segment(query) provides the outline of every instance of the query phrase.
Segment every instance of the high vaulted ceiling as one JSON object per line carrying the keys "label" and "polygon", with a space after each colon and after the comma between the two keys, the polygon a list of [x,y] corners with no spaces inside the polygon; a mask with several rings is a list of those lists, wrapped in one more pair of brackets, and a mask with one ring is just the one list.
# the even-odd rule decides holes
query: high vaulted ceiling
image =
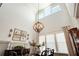
{"label": "high vaulted ceiling", "polygon": [[43,9],[50,5],[51,4],[53,3],[39,3],[40,4],[38,5],[39,4],[37,3],[3,3],[1,7],[11,7],[15,6],[22,7],[23,6],[27,8],[28,7],[32,9],[30,10],[34,10],[38,11],[38,7],[39,6],[39,10],[42,9]]}
{"label": "high vaulted ceiling", "polygon": [[[1,26],[0,33],[1,33],[0,36],[1,36],[0,39],[4,39],[5,41],[6,37],[8,40],[7,35],[10,28],[19,28],[24,30],[30,33],[30,36],[34,37],[32,39],[34,38],[35,34],[32,32],[35,32],[32,27],[33,25],[33,21],[35,21],[35,17],[36,13],[38,10],[38,4],[34,3],[3,3],[2,7],[0,7],[0,28]],[[46,34],[51,33],[58,30],[61,30],[62,27],[68,25],[73,25],[71,23],[71,19],[68,12],[65,4],[63,3],[64,4],[58,3],[53,3],[52,6],[60,5],[59,6],[61,7],[62,11],[55,14],[53,14],[42,19],[40,21],[44,24],[45,28],[44,29],[40,34]],[[49,5],[51,4],[49,3],[45,4],[47,3],[41,3],[43,4],[39,4],[39,10],[45,8]]]}

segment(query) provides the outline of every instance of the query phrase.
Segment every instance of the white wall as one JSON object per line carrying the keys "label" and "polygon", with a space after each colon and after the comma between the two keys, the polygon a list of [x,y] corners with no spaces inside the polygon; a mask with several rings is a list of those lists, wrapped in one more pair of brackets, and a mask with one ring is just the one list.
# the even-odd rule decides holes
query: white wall
{"label": "white wall", "polygon": [[2,56],[3,55],[5,50],[7,49],[8,45],[9,42],[4,41],[0,41],[0,56]]}
{"label": "white wall", "polygon": [[42,19],[39,20],[44,24],[45,28],[44,29],[40,34],[44,34],[53,33],[53,32],[62,30],[62,27],[65,26],[71,25],[72,26],[71,18],[70,17],[67,11],[65,4],[52,4],[55,6],[56,5],[60,5],[60,6],[62,10],[62,11],[51,15]]}
{"label": "white wall", "polygon": [[32,28],[33,22],[35,19],[35,12],[34,8],[29,5],[31,4],[14,4],[16,3],[12,4],[10,3],[6,4],[4,3],[0,9],[0,40],[8,41],[7,40],[9,41],[12,40],[12,39],[8,37],[9,31],[12,27],[12,29],[16,28],[26,31],[28,31],[26,32],[30,35],[30,39],[34,39],[35,34],[34,36],[35,33]]}
{"label": "white wall", "polygon": [[66,3],[66,6],[70,16],[74,27],[78,27],[79,29],[79,19],[76,19],[75,14],[75,9],[73,9],[77,7],[75,7],[75,3]]}

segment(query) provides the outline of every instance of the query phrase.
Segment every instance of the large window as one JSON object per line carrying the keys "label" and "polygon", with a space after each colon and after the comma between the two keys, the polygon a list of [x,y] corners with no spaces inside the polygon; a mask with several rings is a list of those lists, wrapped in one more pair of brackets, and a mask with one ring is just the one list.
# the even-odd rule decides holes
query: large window
{"label": "large window", "polygon": [[57,44],[58,48],[58,52],[62,52],[60,53],[64,52],[62,53],[68,53],[66,43],[64,33],[57,33],[56,36]]}
{"label": "large window", "polygon": [[40,16],[39,17],[39,19],[41,19],[45,17],[56,13],[62,11],[61,7],[58,5],[57,5],[54,7],[51,6],[51,5],[46,8],[39,11],[39,16],[38,13],[37,13],[36,17]]}
{"label": "large window", "polygon": [[[43,45],[41,44],[44,43],[45,43],[45,36],[43,35],[39,37],[39,44]],[[45,51],[45,46],[41,46],[43,47],[40,47],[41,53],[44,49]]]}
{"label": "large window", "polygon": [[42,42],[45,42],[46,45],[45,46],[40,49],[43,50],[46,48],[44,47],[54,49],[55,52],[64,53],[68,53],[67,47],[66,44],[65,37],[63,32],[59,32],[61,33],[50,34],[46,35],[43,35],[39,37],[40,39],[39,38],[39,43],[42,44]]}
{"label": "large window", "polygon": [[55,39],[54,34],[48,34],[50,35],[46,35],[46,40],[47,48],[50,48],[55,50],[56,52],[55,43]]}

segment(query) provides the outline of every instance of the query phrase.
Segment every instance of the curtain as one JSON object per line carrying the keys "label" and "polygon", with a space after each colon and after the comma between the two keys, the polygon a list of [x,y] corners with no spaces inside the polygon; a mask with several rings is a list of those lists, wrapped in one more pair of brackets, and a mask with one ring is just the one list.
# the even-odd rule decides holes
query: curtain
{"label": "curtain", "polygon": [[65,26],[64,28],[63,26],[64,35],[65,33],[66,42],[68,50],[70,56],[75,56],[76,55],[76,51],[75,51],[73,42],[71,37],[68,31],[70,28],[69,26]]}

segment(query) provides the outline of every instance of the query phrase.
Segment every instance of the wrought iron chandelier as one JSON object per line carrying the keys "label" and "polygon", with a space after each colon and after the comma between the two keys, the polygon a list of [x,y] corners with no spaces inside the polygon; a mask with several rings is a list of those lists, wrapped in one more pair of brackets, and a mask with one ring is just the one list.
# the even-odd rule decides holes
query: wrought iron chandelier
{"label": "wrought iron chandelier", "polygon": [[36,32],[40,33],[40,31],[42,31],[44,27],[43,22],[42,24],[39,20],[39,2],[38,5],[38,15],[37,19],[38,21],[34,23],[33,28]]}

